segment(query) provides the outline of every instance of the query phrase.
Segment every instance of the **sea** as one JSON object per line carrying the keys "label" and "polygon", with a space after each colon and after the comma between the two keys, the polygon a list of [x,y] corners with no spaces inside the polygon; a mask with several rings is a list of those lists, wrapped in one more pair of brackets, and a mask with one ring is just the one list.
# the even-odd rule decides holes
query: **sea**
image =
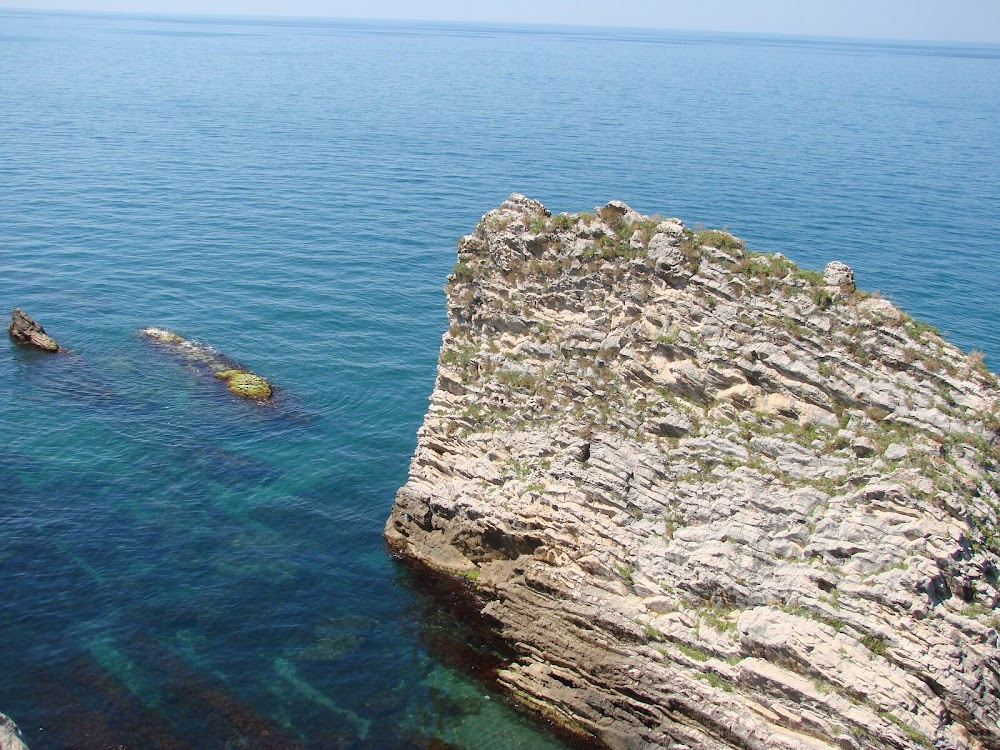
{"label": "sea", "polygon": [[[853,267],[859,283],[940,329],[964,351],[979,350],[993,370],[1000,364],[1000,46],[549,26],[37,12],[0,10],[0,309],[23,308],[68,350],[52,356],[0,341],[0,708],[18,722],[31,749],[434,748],[549,750],[568,742],[508,703],[491,677],[506,656],[485,624],[467,615],[467,590],[447,586],[391,557],[381,535],[396,491],[405,481],[447,323],[442,286],[455,261],[455,241],[515,190],[541,200],[553,212],[590,210],[613,199],[696,226],[727,228],[754,250],[781,253],[810,269],[838,259]],[[249,403],[136,334],[143,326],[167,327],[244,365],[275,383],[273,404]]]}

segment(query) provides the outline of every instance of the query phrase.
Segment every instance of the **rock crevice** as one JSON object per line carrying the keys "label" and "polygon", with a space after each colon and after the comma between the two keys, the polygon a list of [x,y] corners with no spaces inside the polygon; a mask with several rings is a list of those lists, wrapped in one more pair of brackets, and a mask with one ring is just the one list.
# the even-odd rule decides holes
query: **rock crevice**
{"label": "rock crevice", "polygon": [[386,527],[386,540],[404,554],[475,581],[490,617],[518,654],[499,679],[523,703],[613,748],[1000,748],[1000,657],[998,384],[977,353],[963,353],[889,302],[856,289],[852,269],[835,261],[823,273],[804,270],[780,255],[751,254],[728,232],[688,230],[678,219],[643,216],[617,201],[589,213],[552,215],[538,202],[514,194],[458,243],[458,260],[446,286],[450,330],[444,335],[437,378],[410,469]]}

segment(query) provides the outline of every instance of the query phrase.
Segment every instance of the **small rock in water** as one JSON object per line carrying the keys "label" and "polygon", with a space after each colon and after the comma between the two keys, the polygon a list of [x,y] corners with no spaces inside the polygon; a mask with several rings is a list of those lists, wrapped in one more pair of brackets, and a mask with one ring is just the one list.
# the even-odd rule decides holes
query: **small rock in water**
{"label": "small rock in water", "polygon": [[43,327],[19,308],[14,308],[8,330],[12,338],[19,344],[32,346],[50,352],[58,352],[60,348],[56,341],[46,334]]}
{"label": "small rock in water", "polygon": [[212,347],[189,340],[170,330],[156,327],[148,327],[139,330],[140,334],[165,347],[182,358],[188,364],[201,371],[225,382],[231,392],[243,398],[259,401],[269,400],[273,394],[272,387],[266,379],[249,371],[241,365],[216,351]]}
{"label": "small rock in water", "polygon": [[21,732],[14,722],[6,715],[0,713],[0,750],[28,750],[21,738]]}
{"label": "small rock in water", "polygon": [[143,334],[152,339],[166,343],[180,344],[184,342],[183,337],[169,330],[155,327],[149,327],[139,331]]}

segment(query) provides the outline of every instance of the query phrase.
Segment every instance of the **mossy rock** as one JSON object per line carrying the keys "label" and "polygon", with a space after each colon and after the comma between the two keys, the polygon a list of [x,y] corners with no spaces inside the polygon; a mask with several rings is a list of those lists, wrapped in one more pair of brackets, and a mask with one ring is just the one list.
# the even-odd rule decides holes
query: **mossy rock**
{"label": "mossy rock", "polygon": [[256,400],[266,400],[271,398],[272,394],[271,386],[266,379],[251,373],[239,370],[227,370],[215,373],[215,377],[226,381],[227,387],[235,394],[241,397]]}

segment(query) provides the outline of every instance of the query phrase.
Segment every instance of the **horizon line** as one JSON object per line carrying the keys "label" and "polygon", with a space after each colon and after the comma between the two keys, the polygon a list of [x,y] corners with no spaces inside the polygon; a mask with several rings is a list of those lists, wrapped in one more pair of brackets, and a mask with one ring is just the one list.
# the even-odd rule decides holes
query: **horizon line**
{"label": "horizon line", "polygon": [[283,15],[275,13],[245,14],[195,11],[138,10],[77,9],[55,8],[20,8],[0,5],[0,12],[74,16],[95,16],[149,18],[186,18],[281,21],[312,21],[433,24],[461,24],[488,27],[535,27],[541,29],[579,29],[651,32],[673,32],[787,39],[802,39],[857,42],[876,42],[1000,47],[1000,41],[987,41],[967,39],[938,39],[906,37],[819,35],[814,33],[766,31],[748,31],[668,26],[644,26],[518,21],[424,18],[402,18],[349,16]]}

